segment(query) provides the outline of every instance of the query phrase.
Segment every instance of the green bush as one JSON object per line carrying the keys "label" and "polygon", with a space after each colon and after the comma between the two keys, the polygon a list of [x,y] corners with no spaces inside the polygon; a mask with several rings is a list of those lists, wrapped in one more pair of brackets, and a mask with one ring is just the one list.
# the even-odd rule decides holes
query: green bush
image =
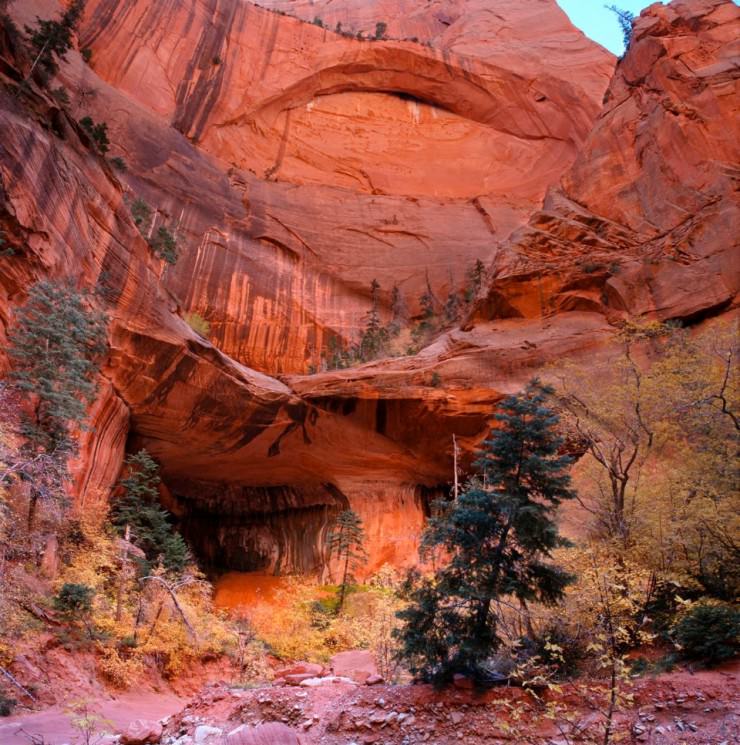
{"label": "green bush", "polygon": [[703,661],[710,666],[736,657],[740,648],[739,642],[740,634],[740,611],[728,604],[699,604],[690,609],[675,626],[675,640],[686,658]]}
{"label": "green bush", "polygon": [[64,615],[73,618],[79,618],[89,613],[92,608],[92,601],[94,594],[94,590],[89,585],[73,583],[65,583],[54,598],[54,605],[55,609]]}
{"label": "green bush", "polygon": [[174,235],[169,229],[164,226],[159,226],[154,235],[149,241],[150,246],[157,257],[172,265],[176,264],[178,257],[178,248],[176,239]]}
{"label": "green bush", "polygon": [[121,172],[126,172],[127,168],[125,161],[122,157],[116,156],[110,159],[111,165],[117,170]]}
{"label": "green bush", "polygon": [[518,658],[521,662],[536,657],[553,670],[559,679],[566,679],[576,676],[579,672],[581,666],[588,656],[585,640],[577,627],[571,625],[561,619],[554,619],[542,629],[529,636],[520,639]]}
{"label": "green bush", "polygon": [[53,90],[52,95],[61,106],[69,106],[71,103],[69,96],[66,90],[62,87],[59,87]]}
{"label": "green bush", "polygon": [[151,223],[152,215],[152,211],[148,204],[141,198],[137,198],[131,205],[131,214],[135,224],[143,237],[146,237]]}
{"label": "green bush", "polygon": [[15,706],[17,702],[13,699],[0,692],[0,717],[6,717],[11,715]]}
{"label": "green bush", "polygon": [[107,124],[103,122],[96,124],[90,116],[86,116],[79,120],[80,125],[92,140],[96,148],[101,154],[105,154],[109,150],[110,142],[108,138],[108,131]]}

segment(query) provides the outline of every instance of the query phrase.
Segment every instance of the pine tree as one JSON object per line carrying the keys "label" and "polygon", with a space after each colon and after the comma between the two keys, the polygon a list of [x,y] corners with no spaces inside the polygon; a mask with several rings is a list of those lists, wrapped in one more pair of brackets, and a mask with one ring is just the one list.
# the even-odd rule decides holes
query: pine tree
{"label": "pine tree", "polygon": [[9,336],[10,344],[9,354],[13,364],[11,375],[18,389],[37,398],[36,418],[31,435],[35,442],[44,446],[48,451],[67,443],[68,425],[79,425],[84,421],[87,407],[94,398],[97,388],[95,377],[102,356],[107,349],[106,318],[103,314],[89,308],[86,297],[69,286],[41,280],[30,288],[27,302],[18,312],[15,324]]}
{"label": "pine tree", "polygon": [[367,561],[367,556],[364,548],[365,534],[360,517],[353,510],[349,509],[340,513],[333,528],[329,533],[327,539],[329,558],[335,554],[342,567],[342,575],[338,605],[338,612],[342,609],[345,601],[348,588],[353,579],[354,572]]}
{"label": "pine tree", "polygon": [[15,389],[30,396],[34,405],[33,416],[22,420],[20,434],[26,439],[13,470],[31,484],[27,523],[29,531],[33,530],[39,501],[66,501],[64,483],[68,480],[67,459],[74,450],[69,427],[81,427],[85,421],[87,405],[93,400],[97,387],[95,378],[101,359],[107,348],[106,319],[103,314],[89,308],[86,297],[69,286],[42,280],[30,288],[26,304],[19,309],[9,336],[9,355],[12,367],[9,377]]}
{"label": "pine tree", "polygon": [[398,336],[406,319],[407,313],[403,297],[398,285],[394,285],[391,292],[391,311],[392,317],[388,329],[389,336]]}
{"label": "pine tree", "polygon": [[379,308],[380,304],[380,296],[379,298],[380,285],[374,278],[371,283],[371,307],[366,316],[366,320],[365,329],[361,337],[359,347],[359,356],[364,361],[371,360],[377,357],[382,351],[387,341],[388,332],[381,324]]}
{"label": "pine tree", "polygon": [[485,266],[481,260],[477,259],[474,265],[469,271],[467,277],[467,286],[464,295],[465,303],[470,304],[476,298],[483,284],[485,277]]}
{"label": "pine tree", "polygon": [[35,28],[27,26],[25,30],[37,55],[32,67],[31,72],[39,63],[50,73],[56,72],[57,66],[54,56],[64,61],[67,52],[72,46],[72,34],[77,28],[84,12],[85,0],[73,0],[58,21],[41,19],[37,17],[37,24]]}
{"label": "pine tree", "polygon": [[190,553],[185,542],[180,534],[176,532],[170,523],[168,513],[160,506],[157,486],[160,482],[159,467],[146,450],[142,450],[126,458],[127,475],[119,481],[120,496],[114,499],[110,515],[112,523],[124,534],[127,525],[130,529],[131,543],[143,551],[147,560],[141,568],[146,573],[156,564],[161,562],[168,571],[181,572],[191,560]]}
{"label": "pine tree", "polygon": [[440,514],[430,520],[422,542],[423,556],[439,553],[448,559],[433,578],[409,584],[410,607],[399,615],[406,623],[400,634],[403,655],[413,673],[439,681],[446,681],[454,672],[464,672],[483,679],[486,660],[501,646],[495,600],[509,595],[524,603],[535,601],[548,605],[558,603],[571,577],[548,560],[555,548],[566,545],[554,522],[554,511],[561,502],[574,497],[567,472],[571,459],[557,454],[562,442],[554,430],[559,419],[544,403],[552,391],[534,379],[522,393],[504,400],[496,417],[498,424],[484,443],[475,465],[479,472],[455,502],[439,504]]}
{"label": "pine tree", "polygon": [[461,310],[461,306],[460,297],[457,291],[451,290],[447,298],[444,309],[446,322],[455,323],[460,320]]}
{"label": "pine tree", "polygon": [[632,39],[634,15],[631,11],[622,9],[613,4],[611,5],[605,5],[604,7],[616,15],[618,21],[623,34],[623,39],[625,50],[629,48]]}
{"label": "pine tree", "polygon": [[90,116],[85,116],[78,122],[92,140],[96,149],[102,154],[108,153],[110,143],[108,136],[108,131],[107,124],[103,122],[96,124]]}

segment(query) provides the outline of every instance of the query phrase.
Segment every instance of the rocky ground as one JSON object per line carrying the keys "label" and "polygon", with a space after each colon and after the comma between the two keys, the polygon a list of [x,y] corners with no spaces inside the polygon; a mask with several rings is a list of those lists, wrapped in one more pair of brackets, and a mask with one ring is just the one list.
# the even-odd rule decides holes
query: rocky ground
{"label": "rocky ground", "polygon": [[[437,691],[427,685],[396,686],[355,684],[346,678],[327,677],[323,684],[307,683],[239,691],[222,684],[209,687],[167,723],[160,741],[169,745],[202,745],[225,742],[231,745],[257,745],[261,743],[314,745],[411,745],[415,743],[497,743],[526,742],[556,745],[595,741],[602,721],[593,701],[587,700],[569,684],[549,699],[568,709],[580,734],[575,736],[545,716],[547,700],[540,701],[518,688],[495,689],[482,694],[459,688]],[[738,665],[718,671],[682,671],[636,680],[632,689],[634,703],[618,717],[616,731],[621,741],[666,745],[676,743],[711,745],[729,745],[740,741]]]}
{"label": "rocky ground", "polygon": [[[428,685],[385,685],[367,652],[346,652],[335,656],[327,666],[301,662],[276,672],[272,684],[247,689],[224,682],[209,683],[196,694],[148,687],[115,695],[101,690],[67,691],[70,702],[83,696],[89,712],[96,721],[90,741],[96,745],[144,745],[148,743],[166,745],[378,745],[529,743],[533,745],[564,745],[603,742],[603,708],[606,698],[603,682],[580,679],[537,697],[517,687],[502,687],[479,693],[471,689],[465,679],[458,679],[452,687],[439,691]],[[614,742],[644,743],[648,745],[729,745],[740,742],[740,662],[713,671],[678,669],[666,674],[636,678],[624,691],[626,701],[616,717]],[[0,720],[1,745],[70,745],[87,742],[72,725],[68,708],[61,704]],[[557,720],[548,717],[549,711],[557,711]]]}

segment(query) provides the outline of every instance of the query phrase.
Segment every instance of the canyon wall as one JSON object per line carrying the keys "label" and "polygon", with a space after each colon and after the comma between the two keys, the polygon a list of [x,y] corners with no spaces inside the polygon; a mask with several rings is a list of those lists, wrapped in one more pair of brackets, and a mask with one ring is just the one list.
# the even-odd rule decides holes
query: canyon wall
{"label": "canyon wall", "polygon": [[[452,434],[461,444],[463,467],[490,424],[496,403],[555,360],[569,358],[586,365],[615,352],[615,327],[628,316],[694,321],[734,310],[737,300],[737,83],[740,10],[729,0],[693,0],[648,8],[637,22],[634,42],[609,83],[615,59],[573,28],[553,0],[441,1],[421,10],[404,2],[290,4],[296,14],[321,13],[325,23],[363,27],[389,16],[385,40],[358,40],[237,0],[89,0],[78,44],[93,51],[90,66],[74,51],[59,73],[72,101],[66,109],[36,86],[25,100],[0,91],[0,225],[17,252],[0,258],[0,334],[31,283],[42,276],[64,277],[93,290],[110,316],[111,350],[78,465],[76,487],[80,504],[106,492],[117,477],[124,450],[146,447],[162,465],[165,501],[203,561],[212,569],[320,570],[324,536],[332,515],[349,504],[360,513],[368,530],[371,565],[412,563],[425,511],[452,479]],[[418,297],[428,287],[441,303],[478,258],[490,266],[491,278],[461,328],[447,330],[417,354],[307,376],[331,341],[356,339],[369,307],[369,282],[379,280],[384,320],[394,284],[404,293],[410,324],[419,313]],[[131,219],[130,204],[144,198],[178,235],[181,257],[173,267],[155,258]],[[94,153],[76,120],[85,115],[108,123],[113,154],[127,161],[123,175]],[[51,0],[33,0],[10,6],[19,21],[54,12]],[[207,340],[184,321],[194,311],[210,323]]]}

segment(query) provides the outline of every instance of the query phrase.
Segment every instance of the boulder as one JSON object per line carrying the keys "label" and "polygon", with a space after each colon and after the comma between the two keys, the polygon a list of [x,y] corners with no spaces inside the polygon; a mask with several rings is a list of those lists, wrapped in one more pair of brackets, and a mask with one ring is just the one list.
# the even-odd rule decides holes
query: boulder
{"label": "boulder", "polygon": [[275,678],[287,678],[290,676],[305,674],[314,677],[319,677],[325,672],[325,668],[321,664],[306,662],[298,662],[289,667],[283,668],[275,671]]}
{"label": "boulder", "polygon": [[159,742],[163,729],[161,723],[154,721],[140,719],[132,721],[120,735],[120,741],[121,745],[145,745]]}
{"label": "boulder", "polygon": [[220,743],[223,730],[216,727],[205,725],[199,725],[194,732],[194,739],[195,745],[206,745],[206,743]]}
{"label": "boulder", "polygon": [[373,657],[370,652],[363,650],[354,650],[350,651],[338,653],[331,658],[330,665],[334,675],[349,678],[355,682],[364,685],[370,676],[378,676],[378,671]]}
{"label": "boulder", "polygon": [[293,674],[284,676],[283,679],[284,683],[288,685],[297,686],[301,684],[304,680],[311,679],[319,677],[319,676],[308,673],[303,673],[301,674]]}
{"label": "boulder", "polygon": [[338,676],[327,676],[319,678],[309,678],[301,682],[299,686],[306,687],[314,687],[326,685],[342,684],[357,685],[356,681],[348,677]]}
{"label": "boulder", "polygon": [[256,726],[251,726],[243,724],[227,734],[226,745],[302,745],[302,740],[294,730],[284,724],[276,722],[270,722]]}

